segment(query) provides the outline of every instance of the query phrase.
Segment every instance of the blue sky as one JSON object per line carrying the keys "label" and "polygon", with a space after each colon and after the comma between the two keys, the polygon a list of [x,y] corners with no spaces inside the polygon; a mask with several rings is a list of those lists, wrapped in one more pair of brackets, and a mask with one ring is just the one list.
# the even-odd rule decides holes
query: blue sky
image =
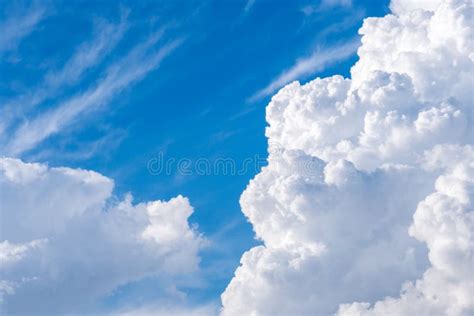
{"label": "blue sky", "polygon": [[[0,2],[0,25],[8,41],[0,41],[0,101],[2,114],[0,143],[3,155],[19,157],[25,161],[43,162],[53,166],[64,166],[94,170],[115,180],[115,194],[120,197],[131,191],[136,202],[158,199],[169,199],[179,194],[188,197],[196,210],[190,219],[211,243],[201,254],[205,285],[188,290],[191,301],[217,301],[231,278],[243,252],[258,243],[240,210],[239,196],[258,170],[250,170],[242,175],[226,175],[182,176],[174,168],[170,174],[152,175],[147,168],[148,162],[162,153],[165,158],[209,159],[232,158],[240,165],[246,157],[267,157],[265,106],[280,87],[292,80],[306,81],[317,76],[323,77],[337,73],[348,77],[350,66],[356,61],[357,32],[366,16],[384,16],[388,11],[388,1],[244,1],[104,1]],[[158,286],[151,279],[126,286],[103,303],[113,305],[126,298],[145,295]]]}

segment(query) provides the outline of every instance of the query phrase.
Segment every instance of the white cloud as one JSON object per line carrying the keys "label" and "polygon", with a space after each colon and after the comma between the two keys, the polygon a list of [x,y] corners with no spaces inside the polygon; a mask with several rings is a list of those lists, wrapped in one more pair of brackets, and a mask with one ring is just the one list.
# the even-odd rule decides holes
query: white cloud
{"label": "white cloud", "polygon": [[126,13],[123,13],[121,23],[113,24],[103,20],[96,20],[95,25],[94,34],[93,38],[79,45],[69,60],[65,63],[61,69],[53,70],[49,71],[45,74],[43,82],[27,94],[6,101],[0,110],[0,134],[6,137],[4,132],[14,128],[15,124],[18,124],[18,119],[29,115],[32,110],[46,100],[57,95],[65,88],[76,83],[87,71],[100,63],[116,46],[123,36],[127,28],[127,24],[125,20]]}
{"label": "white cloud", "polygon": [[339,61],[346,59],[354,54],[360,44],[359,40],[352,40],[347,43],[337,46],[322,49],[318,49],[309,56],[298,60],[296,62],[293,66],[281,74],[264,88],[259,91],[252,96],[250,100],[255,100],[270,95],[286,84],[292,81],[305,76],[313,74]]}
{"label": "white cloud", "polygon": [[205,241],[197,231],[188,225],[188,218],[194,211],[187,198],[179,196],[170,200],[133,204],[130,195],[122,201],[112,195],[113,181],[93,171],[65,168],[53,168],[40,164],[28,164],[16,159],[2,158],[0,162],[0,262],[2,267],[0,277],[0,308],[4,313],[49,314],[79,312],[97,312],[101,300],[110,295],[122,285],[153,277],[157,285],[157,291],[163,291],[163,302],[171,304],[166,298],[173,300],[180,299],[180,285],[193,285],[199,269],[199,251]]}
{"label": "white cloud", "polygon": [[252,9],[255,4],[256,0],[247,0],[247,1],[244,8],[244,12],[247,13]]}
{"label": "white cloud", "polygon": [[13,263],[20,260],[32,249],[37,248],[41,246],[45,240],[34,240],[30,242],[22,244],[12,244],[6,240],[0,243],[0,265],[4,266],[5,265]]}
{"label": "white cloud", "polygon": [[349,8],[353,6],[352,0],[321,0],[318,4],[312,5],[308,5],[304,7],[303,7],[301,11],[306,15],[311,15],[317,13],[321,13],[325,10],[331,9],[338,6],[345,8]]}
{"label": "white cloud", "polygon": [[322,6],[338,6],[336,5],[343,6],[352,6],[352,0],[322,0],[321,3]]}
{"label": "white cloud", "polygon": [[0,142],[5,143],[12,137],[12,133],[24,122],[25,118],[30,117],[37,107],[43,105],[46,100],[51,101],[60,94],[64,94],[65,89],[75,85],[86,75],[87,71],[99,65],[117,45],[120,41],[128,28],[128,24],[126,20],[129,11],[123,10],[121,15],[120,22],[116,23],[111,23],[102,19],[96,19],[94,22],[93,37],[83,42],[77,47],[72,55],[64,64],[61,68],[50,70],[44,74],[42,82],[36,86],[31,88],[25,94],[12,98],[6,100],[0,109]]}
{"label": "white cloud", "polygon": [[108,103],[118,94],[123,90],[141,79],[159,66],[162,60],[181,44],[182,40],[175,40],[168,43],[157,49],[154,47],[161,38],[163,34],[163,29],[153,34],[144,42],[133,48],[129,54],[120,60],[108,67],[104,77],[97,82],[97,84],[84,92],[71,97],[53,108],[44,112],[19,126],[13,134],[10,141],[5,146],[4,153],[15,156],[33,148],[47,138],[59,132],[63,129],[74,123],[84,115],[94,110],[99,109]]}
{"label": "white cloud", "polygon": [[171,315],[176,316],[207,316],[218,315],[218,309],[217,305],[210,304],[206,305],[198,306],[184,306],[185,304],[181,305],[181,306],[162,304],[157,303],[157,304],[151,306],[147,306],[135,309],[120,311],[119,314],[123,316],[167,316]]}
{"label": "white cloud", "polygon": [[[375,303],[373,307],[368,303],[356,303],[342,305],[339,311],[339,316],[412,315],[469,315],[474,311],[474,298],[472,294],[474,290],[473,266],[474,216],[474,156],[472,152],[474,147],[470,146],[471,154],[461,158],[461,161],[451,160],[448,172],[440,176],[435,183],[435,191],[418,204],[409,233],[418,240],[426,243],[429,249],[429,258],[432,266],[427,269],[420,280],[404,284],[399,298],[386,298]],[[462,152],[463,148],[454,148],[458,152]],[[447,151],[442,147],[437,150]]]}
{"label": "white cloud", "polygon": [[35,5],[34,4],[29,7],[21,8],[22,12],[21,13],[16,10],[12,10],[7,14],[7,19],[1,22],[0,23],[0,28],[2,31],[2,36],[0,36],[0,56],[5,52],[16,48],[20,41],[34,31],[35,27],[41,22],[46,15],[46,7]]}
{"label": "white cloud", "polygon": [[128,27],[127,20],[128,11],[123,11],[120,22],[115,24],[101,19],[95,21],[93,38],[89,41],[84,42],[76,48],[75,52],[60,70],[48,72],[45,77],[46,85],[54,87],[60,85],[74,83],[89,69],[101,62],[116,46],[122,38]]}
{"label": "white cloud", "polygon": [[[336,76],[314,80],[304,85],[294,82],[281,89],[272,99],[267,108],[269,163],[249,184],[241,197],[242,210],[265,245],[253,248],[244,254],[232,280],[222,295],[223,315],[368,315],[468,315],[474,313],[473,289],[474,199],[474,108],[472,92],[474,67],[472,14],[474,9],[471,0],[446,0],[433,12],[420,10],[413,12],[402,10],[396,15],[366,19],[360,32],[363,36],[358,61],[351,70],[351,80]],[[416,8],[424,8],[421,0]]]}
{"label": "white cloud", "polygon": [[392,0],[390,4],[391,11],[397,14],[402,14],[418,9],[428,10],[431,11],[435,11],[442,1],[443,0]]}

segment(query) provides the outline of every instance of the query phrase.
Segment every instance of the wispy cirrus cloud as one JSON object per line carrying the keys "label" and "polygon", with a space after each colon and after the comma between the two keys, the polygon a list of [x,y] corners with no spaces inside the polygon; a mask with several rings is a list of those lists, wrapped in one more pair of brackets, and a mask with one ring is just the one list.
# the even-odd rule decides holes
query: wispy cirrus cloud
{"label": "wispy cirrus cloud", "polygon": [[152,305],[142,306],[135,308],[130,309],[130,308],[119,311],[119,314],[123,316],[165,316],[169,315],[184,316],[209,316],[218,315],[219,307],[212,303],[208,304],[192,306],[187,306],[187,304],[178,301],[174,304],[170,304],[166,302],[159,302]]}
{"label": "wispy cirrus cloud", "polygon": [[74,136],[65,135],[53,148],[47,148],[39,151],[27,156],[30,161],[49,161],[58,155],[59,151],[61,154],[61,158],[70,161],[81,161],[90,159],[94,157],[100,157],[109,160],[113,158],[112,153],[128,135],[127,130],[106,127],[101,131],[103,136],[98,137],[93,140],[83,140],[73,139]]}
{"label": "wispy cirrus cloud", "polygon": [[14,133],[9,142],[5,146],[7,155],[19,155],[26,151],[32,149],[44,140],[81,119],[83,115],[99,109],[107,104],[120,92],[134,83],[142,79],[150,72],[158,67],[161,61],[182,43],[181,39],[171,41],[164,45],[158,48],[155,47],[158,42],[164,33],[163,29],[151,35],[145,42],[138,45],[131,50],[125,57],[108,67],[102,79],[98,80],[95,85],[84,92],[73,96],[57,105],[53,109],[45,111],[33,119],[22,124]]}
{"label": "wispy cirrus cloud", "polygon": [[353,6],[352,0],[322,0],[320,3],[311,5],[304,6],[301,11],[306,15],[311,15],[316,13],[320,13],[321,11],[339,6],[345,8],[349,8]]}
{"label": "wispy cirrus cloud", "polygon": [[249,12],[253,7],[255,4],[256,0],[247,0],[246,4],[244,8],[245,13]]}
{"label": "wispy cirrus cloud", "polygon": [[311,75],[339,61],[344,60],[355,54],[360,44],[360,40],[357,38],[349,41],[341,45],[316,50],[308,57],[298,59],[293,66],[286,70],[264,88],[258,91],[248,99],[252,102],[267,96],[273,93],[280,88],[290,82],[305,76]]}
{"label": "wispy cirrus cloud", "polygon": [[33,5],[19,12],[16,11],[5,14],[8,16],[6,20],[0,22],[0,29],[2,33],[0,37],[0,57],[6,52],[16,48],[21,40],[30,34],[46,15],[46,10],[45,6]]}
{"label": "wispy cirrus cloud", "polygon": [[92,40],[84,42],[76,49],[75,53],[65,65],[62,69],[50,72],[45,76],[46,85],[53,87],[63,84],[71,84],[75,82],[89,69],[103,60],[116,46],[123,36],[128,27],[126,19],[129,12],[123,11],[120,22],[116,24],[100,19],[95,22],[95,28]]}
{"label": "wispy cirrus cloud", "polygon": [[52,110],[44,113],[35,119],[24,124],[17,130],[12,140],[7,147],[10,154],[17,155],[32,148],[48,137],[58,132],[63,128],[71,124],[88,111],[96,109],[111,101],[114,96],[133,83],[141,79],[148,73],[157,67],[162,60],[168,55],[180,44],[179,40],[174,41],[164,46],[157,51],[152,53],[145,52],[159,39],[155,36],[142,45],[138,46],[126,57],[112,66],[107,70],[107,74],[97,85],[83,93],[75,96],[62,103]]}
{"label": "wispy cirrus cloud", "polygon": [[80,44],[67,62],[59,69],[54,69],[49,71],[45,74],[42,82],[28,93],[17,97],[6,102],[0,110],[0,133],[10,128],[16,123],[17,119],[26,115],[37,106],[46,100],[55,96],[64,88],[72,85],[78,82],[88,70],[96,66],[103,61],[121,40],[128,27],[126,19],[128,13],[124,11],[119,23],[111,23],[101,19],[95,20],[94,33],[92,38]]}

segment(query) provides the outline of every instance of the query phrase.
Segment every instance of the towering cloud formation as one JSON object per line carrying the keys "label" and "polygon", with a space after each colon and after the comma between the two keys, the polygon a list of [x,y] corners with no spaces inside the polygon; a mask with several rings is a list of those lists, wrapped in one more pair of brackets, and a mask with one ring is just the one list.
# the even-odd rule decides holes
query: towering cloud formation
{"label": "towering cloud formation", "polygon": [[474,140],[474,110],[472,89],[474,85],[473,2],[468,0],[424,1],[397,0],[390,4],[394,14],[379,18],[366,19],[361,29],[362,45],[358,51],[360,59],[351,70],[351,80],[338,76],[314,80],[304,85],[295,82],[286,86],[273,97],[267,108],[269,151],[269,165],[251,181],[241,198],[241,207],[264,245],[253,248],[244,254],[232,280],[222,295],[223,315],[418,315],[466,315],[474,313]]}
{"label": "towering cloud formation", "polygon": [[8,314],[51,314],[94,311],[99,301],[121,286],[148,277],[156,278],[164,292],[179,293],[176,288],[179,281],[186,281],[183,275],[197,271],[199,260],[198,253],[203,241],[199,234],[189,226],[187,220],[193,210],[186,198],[179,196],[166,202],[158,201],[133,205],[130,197],[120,201],[112,195],[113,181],[95,172],[68,168],[50,168],[41,164],[28,164],[16,159],[2,158],[0,165],[0,310]]}

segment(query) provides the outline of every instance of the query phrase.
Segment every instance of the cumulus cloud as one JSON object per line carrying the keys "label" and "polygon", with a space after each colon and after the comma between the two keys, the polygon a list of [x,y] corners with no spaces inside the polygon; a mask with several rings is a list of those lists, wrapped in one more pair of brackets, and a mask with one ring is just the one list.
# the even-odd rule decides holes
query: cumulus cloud
{"label": "cumulus cloud", "polygon": [[187,221],[193,210],[187,198],[178,196],[168,201],[157,201],[134,204],[130,195],[122,200],[113,195],[113,180],[92,171],[66,168],[50,168],[46,165],[25,163],[18,159],[1,158],[0,163],[0,265],[0,307],[4,313],[49,314],[77,312],[91,312],[100,305],[101,300],[111,295],[121,286],[147,278],[154,278],[160,289],[172,299],[181,297],[179,286],[192,284],[199,268],[199,252],[205,240]]}
{"label": "cumulus cloud", "polygon": [[401,14],[409,12],[418,9],[428,10],[431,11],[435,11],[442,1],[440,0],[415,0],[417,1],[409,0],[391,0],[390,7],[391,11],[397,14]]}
{"label": "cumulus cloud", "polygon": [[[343,316],[359,315],[361,316],[390,315],[470,315],[474,310],[474,299],[472,295],[474,289],[473,266],[474,218],[474,158],[472,154],[473,146],[465,148],[472,152],[460,161],[452,160],[446,173],[438,177],[435,183],[435,191],[419,203],[413,217],[413,222],[409,230],[409,234],[421,242],[425,242],[429,249],[429,257],[431,265],[424,273],[422,278],[414,282],[408,282],[404,284],[399,298],[389,297],[375,303],[372,308],[369,303],[361,303],[345,304],[341,306],[338,315]],[[462,152],[464,148],[455,148],[457,152]]]}
{"label": "cumulus cloud", "polygon": [[223,315],[442,315],[468,315],[474,313],[473,287],[474,215],[473,203],[474,159],[474,109],[472,93],[474,66],[472,14],[474,10],[472,2],[467,0],[425,1],[398,1],[391,2],[393,13],[381,18],[367,18],[361,28],[362,46],[358,49],[359,61],[352,67],[350,80],[337,76],[314,80],[304,85],[294,82],[281,89],[272,99],[267,108],[269,163],[248,185],[240,200],[243,211],[263,245],[251,249],[244,254],[232,280],[222,295]]}

